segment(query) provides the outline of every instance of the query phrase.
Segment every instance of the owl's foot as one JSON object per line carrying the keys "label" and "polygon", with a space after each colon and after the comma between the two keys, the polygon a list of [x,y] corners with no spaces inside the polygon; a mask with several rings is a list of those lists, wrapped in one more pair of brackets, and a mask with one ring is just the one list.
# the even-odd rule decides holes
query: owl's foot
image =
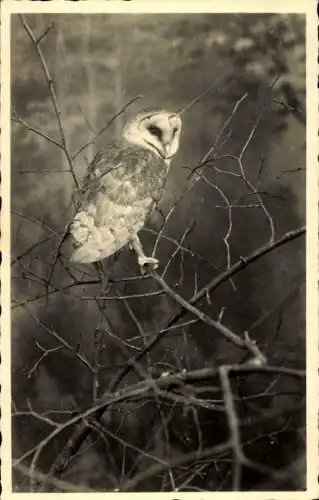
{"label": "owl's foot", "polygon": [[146,273],[145,272],[145,265],[149,265],[154,269],[156,269],[157,268],[159,263],[158,259],[151,257],[147,257],[144,255],[138,257],[138,263],[141,269],[142,274]]}
{"label": "owl's foot", "polygon": [[157,268],[159,263],[158,259],[151,257],[147,257],[144,253],[141,243],[137,234],[133,235],[129,243],[136,253],[138,259],[138,263],[141,269],[141,273],[144,274],[146,270],[144,267],[148,265],[155,269]]}

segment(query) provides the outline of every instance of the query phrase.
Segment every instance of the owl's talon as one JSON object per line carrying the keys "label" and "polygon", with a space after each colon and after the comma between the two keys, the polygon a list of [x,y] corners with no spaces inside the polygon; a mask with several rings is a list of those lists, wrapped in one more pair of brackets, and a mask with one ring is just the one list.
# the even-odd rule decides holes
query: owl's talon
{"label": "owl's talon", "polygon": [[142,257],[138,257],[138,263],[141,269],[142,274],[144,274],[146,270],[145,267],[146,265],[150,265],[153,269],[157,269],[159,264],[159,263],[158,259],[152,257],[140,256]]}

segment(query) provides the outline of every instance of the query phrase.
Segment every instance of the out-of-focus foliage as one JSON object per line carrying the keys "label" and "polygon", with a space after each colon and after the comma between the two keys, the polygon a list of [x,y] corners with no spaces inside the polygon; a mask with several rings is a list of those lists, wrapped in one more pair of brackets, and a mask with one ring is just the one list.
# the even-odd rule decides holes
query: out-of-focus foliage
{"label": "out-of-focus foliage", "polygon": [[[179,254],[167,271],[166,280],[186,298],[235,261],[269,241],[269,222],[238,173],[232,155],[238,155],[256,124],[256,131],[243,157],[247,179],[255,186],[272,218],[277,237],[299,226],[305,216],[305,133],[304,124],[305,64],[304,17],[296,15],[136,15],[38,15],[25,16],[37,37],[51,26],[41,46],[53,79],[69,150],[74,153],[98,131],[131,99],[138,95],[144,96],[132,105],[88,148],[74,161],[77,177],[81,179],[88,162],[99,148],[119,136],[125,119],[146,107],[182,110],[183,128],[181,148],[173,164],[159,212],[154,215],[141,235],[146,248],[151,249],[163,219],[181,195],[188,175],[218,139],[214,152],[216,156],[227,155],[205,169],[208,182],[200,181],[177,205],[164,234],[178,241],[190,226],[183,244],[191,251]],[[13,317],[12,322],[13,396],[18,409],[28,408],[29,401],[39,411],[72,411],[92,405],[92,379],[70,351],[58,350],[45,357],[36,370],[32,369],[41,355],[41,346],[54,349],[57,345],[45,328],[52,329],[92,361],[96,329],[104,329],[95,301],[82,299],[100,294],[100,286],[84,285],[52,294],[46,305],[44,283],[50,272],[59,236],[42,243],[53,232],[61,232],[73,214],[71,195],[74,186],[63,151],[12,121],[12,257],[19,259],[12,267]],[[274,252],[240,273],[198,304],[216,319],[222,313],[224,323],[240,334],[248,328],[272,364],[304,367],[304,246],[299,240]],[[245,438],[252,456],[273,466],[284,467],[296,451],[303,448],[303,411],[293,411],[300,403],[300,388],[280,378],[274,382],[276,397],[267,397],[274,392],[263,378],[238,379],[238,396],[266,393],[258,403],[238,403]],[[36,53],[17,16],[12,18],[12,114],[57,140],[59,132],[46,81]],[[237,362],[240,353],[201,322],[174,332],[151,354],[150,363],[155,370],[186,369]],[[128,341],[138,335],[134,314],[144,330],[154,332],[163,326],[175,307],[166,296],[161,295],[128,302],[134,315],[120,302],[108,301],[108,313],[117,336]],[[112,414],[110,428],[138,446],[147,447],[157,409],[147,405]],[[69,473],[70,480],[97,489],[107,489],[110,485],[100,444],[90,450]],[[180,409],[170,417],[171,455],[193,450],[197,440],[192,415]],[[101,345],[102,370],[100,384],[105,389],[116,371],[128,363],[116,339],[106,336]],[[45,431],[41,422],[19,419],[15,424],[14,455],[22,455]],[[225,423],[205,410],[200,413],[203,444],[208,446],[225,437]],[[205,479],[196,479],[195,484],[208,489],[229,489],[228,463],[224,463]],[[128,250],[124,248],[113,276],[114,280],[137,272],[136,263]],[[153,286],[148,280],[111,285],[123,295],[149,292]],[[69,284],[72,275],[59,263],[54,272],[52,286],[58,290]],[[176,247],[170,240],[161,240],[158,250],[162,270]],[[42,466],[47,469],[64,442],[63,436],[44,454]],[[112,442],[113,470],[122,460],[120,444]],[[246,474],[244,482],[246,489],[258,488],[260,477]],[[217,85],[197,103],[183,112],[184,108],[215,81]],[[158,439],[152,453],[165,456],[164,439]],[[283,415],[263,420],[262,415],[266,411],[283,411]],[[230,227],[226,198],[233,207]],[[16,489],[27,490],[27,485],[17,480]],[[142,487],[154,490],[159,484],[150,482]],[[231,118],[236,103],[248,93]],[[131,374],[124,383],[134,382],[137,375]],[[70,270],[80,280],[85,276],[76,270]],[[23,256],[32,245],[36,245],[33,251]]]}

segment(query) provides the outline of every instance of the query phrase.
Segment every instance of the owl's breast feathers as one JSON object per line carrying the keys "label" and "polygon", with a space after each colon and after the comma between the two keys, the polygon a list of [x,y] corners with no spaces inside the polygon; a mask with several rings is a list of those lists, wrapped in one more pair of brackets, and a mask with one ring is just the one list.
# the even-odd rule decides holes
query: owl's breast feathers
{"label": "owl's breast feathers", "polygon": [[167,173],[167,166],[162,159],[156,156],[150,151],[140,148],[120,144],[111,146],[97,154],[89,168],[82,185],[81,194],[81,199],[78,210],[70,227],[70,232],[73,237],[74,251],[71,259],[76,262],[85,263],[97,261],[111,255],[127,243],[143,226],[147,217],[162,194]]}

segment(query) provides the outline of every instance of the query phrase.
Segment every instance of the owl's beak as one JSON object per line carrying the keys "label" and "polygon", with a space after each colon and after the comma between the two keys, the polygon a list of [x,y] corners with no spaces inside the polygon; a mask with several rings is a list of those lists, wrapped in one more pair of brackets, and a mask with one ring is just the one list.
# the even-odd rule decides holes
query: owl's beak
{"label": "owl's beak", "polygon": [[163,144],[164,156],[165,154],[165,159],[169,159],[171,154],[171,143],[166,143],[168,144]]}

